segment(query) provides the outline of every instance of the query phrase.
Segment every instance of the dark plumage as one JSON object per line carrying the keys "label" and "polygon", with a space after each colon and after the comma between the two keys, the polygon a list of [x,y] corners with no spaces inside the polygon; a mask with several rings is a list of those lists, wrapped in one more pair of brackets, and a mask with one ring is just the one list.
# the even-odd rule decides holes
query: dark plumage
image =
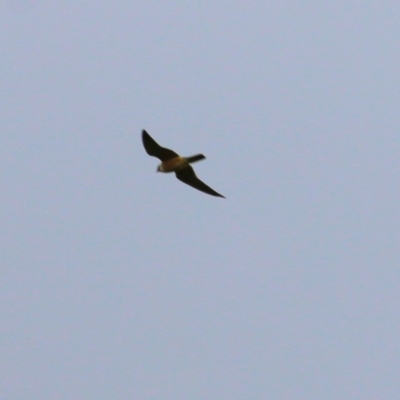
{"label": "dark plumage", "polygon": [[178,156],[178,154],[171,150],[166,148],[161,147],[144,129],[142,132],[142,136],[143,144],[147,153],[151,156],[153,156],[158,158],[163,162]]}
{"label": "dark plumage", "polygon": [[159,158],[162,162],[158,167],[158,171],[167,173],[170,172],[175,172],[177,179],[205,193],[215,196],[225,198],[225,197],[215,191],[199,179],[196,175],[193,169],[189,164],[206,158],[203,154],[199,154],[189,157],[182,157],[173,151],[161,146],[144,130],[142,132],[142,139],[145,150],[151,156]]}

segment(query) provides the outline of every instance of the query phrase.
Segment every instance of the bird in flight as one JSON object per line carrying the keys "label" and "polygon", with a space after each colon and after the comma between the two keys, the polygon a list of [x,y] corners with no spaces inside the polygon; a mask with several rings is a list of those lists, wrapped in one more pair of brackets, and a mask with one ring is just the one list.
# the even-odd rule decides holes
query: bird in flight
{"label": "bird in flight", "polygon": [[161,160],[161,164],[157,167],[157,172],[169,173],[170,172],[175,172],[177,179],[205,193],[215,196],[225,198],[225,197],[215,191],[200,180],[196,175],[190,164],[206,158],[203,154],[199,154],[188,157],[182,157],[173,151],[169,149],[162,147],[144,130],[142,132],[142,139],[145,150],[151,156],[157,157]]}

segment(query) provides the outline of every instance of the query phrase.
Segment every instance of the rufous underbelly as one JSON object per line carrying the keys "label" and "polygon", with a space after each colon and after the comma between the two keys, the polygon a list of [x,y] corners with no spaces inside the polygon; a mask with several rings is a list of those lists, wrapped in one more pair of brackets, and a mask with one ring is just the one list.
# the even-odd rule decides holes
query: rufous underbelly
{"label": "rufous underbelly", "polygon": [[173,172],[184,168],[188,165],[187,160],[183,157],[178,156],[172,159],[165,161],[161,164],[161,171],[166,173],[171,172]]}

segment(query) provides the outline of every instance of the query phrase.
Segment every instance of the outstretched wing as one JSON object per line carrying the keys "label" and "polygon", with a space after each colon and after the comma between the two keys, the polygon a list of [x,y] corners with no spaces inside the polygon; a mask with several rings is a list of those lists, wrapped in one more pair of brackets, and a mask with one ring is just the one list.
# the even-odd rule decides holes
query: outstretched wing
{"label": "outstretched wing", "polygon": [[171,150],[160,146],[144,129],[142,132],[142,139],[144,147],[147,153],[151,156],[157,157],[158,158],[163,162],[178,156],[178,154]]}
{"label": "outstretched wing", "polygon": [[198,179],[192,167],[190,165],[181,170],[177,171],[176,172],[176,177],[181,181],[201,191],[211,195],[225,198],[225,197],[218,193],[208,186],[205,183]]}

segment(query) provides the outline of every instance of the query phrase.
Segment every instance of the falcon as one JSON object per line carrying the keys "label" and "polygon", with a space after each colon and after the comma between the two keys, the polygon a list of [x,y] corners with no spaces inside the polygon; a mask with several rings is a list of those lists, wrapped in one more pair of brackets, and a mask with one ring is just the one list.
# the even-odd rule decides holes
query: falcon
{"label": "falcon", "polygon": [[190,164],[207,158],[202,154],[198,154],[188,157],[182,157],[172,150],[162,147],[144,130],[142,132],[142,139],[145,150],[151,156],[157,157],[161,160],[161,164],[157,167],[157,172],[161,172],[166,173],[175,172],[177,179],[196,189],[213,196],[225,198],[224,196],[216,192],[197,177],[194,170]]}

